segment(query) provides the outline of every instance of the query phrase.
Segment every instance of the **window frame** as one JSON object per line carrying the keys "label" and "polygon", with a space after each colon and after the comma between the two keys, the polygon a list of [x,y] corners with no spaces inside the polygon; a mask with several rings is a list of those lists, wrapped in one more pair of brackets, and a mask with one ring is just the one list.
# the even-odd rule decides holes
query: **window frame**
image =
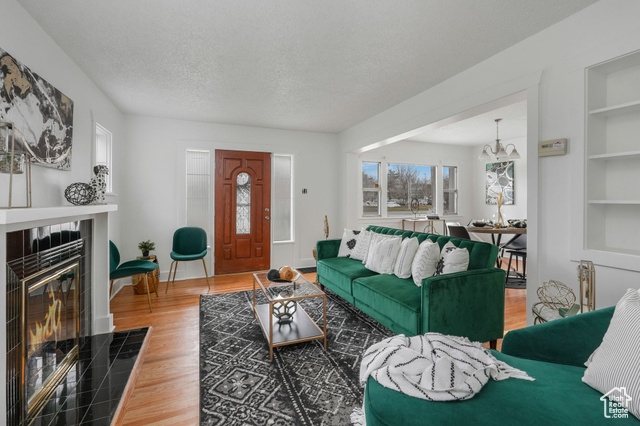
{"label": "window frame", "polygon": [[[438,158],[433,158],[432,165],[407,162],[402,159],[362,155],[358,157],[359,167],[358,183],[359,193],[357,197],[358,220],[362,221],[371,220],[398,220],[415,217],[410,213],[405,216],[389,216],[387,209],[387,191],[381,190],[387,186],[387,173],[381,174],[379,180],[380,199],[378,216],[363,216],[363,193],[364,191],[362,179],[363,163],[378,163],[381,170],[387,170],[389,164],[395,164],[421,166],[429,166],[435,168],[435,183],[432,183],[434,202],[434,212],[441,218],[455,218],[464,215],[460,212],[465,206],[461,204],[460,195],[460,187],[465,171],[463,167],[463,162],[455,160],[445,160]],[[444,214],[444,198],[443,187],[444,183],[443,174],[444,167],[455,167],[457,172],[456,194],[457,212],[453,213]],[[421,210],[419,214],[424,215],[424,210]]]}
{"label": "window frame", "polygon": [[[104,135],[106,148],[106,165],[110,172],[105,176],[106,182],[106,194],[110,195],[114,195],[113,180],[114,171],[113,168],[113,135],[108,129],[97,122],[95,122],[94,155],[93,161],[94,165],[98,165],[98,140],[99,134]],[[93,166],[90,174],[93,176]]]}
{"label": "window frame", "polygon": [[[382,176],[381,172],[382,168],[382,161],[372,161],[362,160],[360,163],[360,173],[359,177],[360,183],[360,214],[362,218],[378,218],[383,217],[382,206],[383,202],[382,183]],[[378,182],[377,187],[364,187],[363,177],[364,171],[364,163],[375,164],[377,165]],[[364,202],[365,198],[364,196],[365,192],[376,192],[378,195],[378,208],[377,214],[373,215],[364,215]],[[386,214],[386,208],[385,211]]]}
{"label": "window frame", "polygon": [[275,190],[276,175],[275,158],[278,157],[288,157],[290,160],[290,193],[291,195],[289,199],[290,205],[290,239],[286,240],[276,240],[276,239],[273,227],[273,220],[271,226],[271,236],[272,244],[288,244],[295,243],[295,191],[295,155],[291,154],[287,154],[273,153],[272,156],[274,167],[272,167],[272,185],[271,218],[274,218],[273,209],[277,207],[276,203]]}
{"label": "window frame", "polygon": [[[442,165],[442,183],[441,185],[443,194],[442,207],[442,216],[455,216],[459,215],[459,165]],[[444,168],[455,169],[455,189],[444,189]],[[450,212],[446,213],[445,214],[444,207],[445,194],[449,194],[452,193],[455,195],[455,212],[448,211]],[[449,171],[449,180],[450,178],[450,169]]]}
{"label": "window frame", "polygon": [[[385,191],[385,210],[386,214],[384,217],[391,219],[396,219],[409,218],[414,216],[412,212],[409,210],[406,216],[402,215],[398,215],[390,216],[386,207],[389,201],[388,198],[388,170],[390,165],[409,166],[429,167],[432,168],[432,177],[435,182],[431,182],[432,190],[432,211],[430,214],[438,215],[440,205],[439,202],[439,198],[437,190],[440,170],[442,166],[426,164],[419,164],[407,162],[393,161],[385,161],[385,167],[386,171],[385,175],[385,179],[387,187],[387,191]],[[422,209],[421,212],[425,212]]]}

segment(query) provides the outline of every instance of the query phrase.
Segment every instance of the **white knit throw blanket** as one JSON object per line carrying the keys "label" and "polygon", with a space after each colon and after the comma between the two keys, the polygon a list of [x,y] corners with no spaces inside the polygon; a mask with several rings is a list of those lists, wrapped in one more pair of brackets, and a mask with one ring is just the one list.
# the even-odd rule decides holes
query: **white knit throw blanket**
{"label": "white knit throw blanket", "polygon": [[[511,378],[534,380],[524,372],[498,360],[478,342],[471,342],[465,338],[434,333],[406,338],[403,334],[391,337],[369,347],[363,357],[360,370],[360,381],[363,386],[370,375],[383,386],[417,398],[433,401],[449,401],[470,399],[479,392],[489,379],[500,380]],[[362,409],[356,409],[352,416],[352,423],[365,425]]]}

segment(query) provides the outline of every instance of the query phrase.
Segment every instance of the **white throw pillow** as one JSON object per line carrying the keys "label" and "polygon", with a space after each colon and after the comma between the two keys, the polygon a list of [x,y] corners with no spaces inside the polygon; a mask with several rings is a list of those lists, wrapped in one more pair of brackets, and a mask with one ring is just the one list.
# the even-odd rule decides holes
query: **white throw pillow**
{"label": "white throw pillow", "polygon": [[604,336],[601,344],[590,357],[590,361],[582,379],[583,382],[602,393],[608,396],[611,401],[614,397],[618,403],[628,409],[635,417],[640,418],[640,370],[638,366],[638,354],[640,354],[640,295],[639,290],[629,289],[616,305],[615,310],[607,331]]}
{"label": "white throw pillow", "polygon": [[434,276],[465,271],[468,269],[469,259],[469,251],[465,248],[458,248],[450,241],[443,246],[441,254],[442,256],[438,262]]}
{"label": "white throw pillow", "polygon": [[399,252],[402,239],[402,236],[394,236],[390,238],[376,238],[371,244],[365,267],[370,270],[382,274],[393,274],[395,263]]}
{"label": "white throw pillow", "polygon": [[392,235],[384,234],[379,234],[372,231],[371,232],[371,239],[368,246],[366,255],[365,255],[363,260],[362,263],[366,266],[366,263],[370,261],[368,257],[372,256],[371,249],[372,246],[375,241],[386,239],[393,238],[397,239],[399,236],[401,240],[401,236]]}
{"label": "white throw pillow", "polygon": [[417,251],[413,261],[411,270],[414,283],[420,287],[423,279],[432,276],[436,270],[436,266],[440,257],[440,250],[438,244],[428,239],[427,239],[421,243]]}
{"label": "white throw pillow", "polygon": [[406,238],[402,241],[394,269],[394,274],[400,278],[407,278],[411,277],[412,267],[413,260],[419,247],[418,239],[415,237],[411,238]]}
{"label": "white throw pillow", "polygon": [[372,238],[372,236],[376,234],[371,231],[367,231],[363,227],[360,232],[356,246],[351,254],[351,258],[357,260],[366,261],[367,256]]}
{"label": "white throw pillow", "polygon": [[345,227],[338,253],[338,257],[350,257],[353,251],[356,246],[360,232],[361,231],[346,229]]}

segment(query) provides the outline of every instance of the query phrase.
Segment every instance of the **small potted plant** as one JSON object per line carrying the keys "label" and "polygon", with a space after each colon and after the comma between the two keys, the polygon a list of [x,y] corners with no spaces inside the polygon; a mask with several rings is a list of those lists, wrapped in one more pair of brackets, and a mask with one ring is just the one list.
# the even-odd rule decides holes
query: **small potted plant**
{"label": "small potted plant", "polygon": [[142,256],[146,258],[150,257],[149,256],[149,252],[155,250],[155,243],[149,240],[145,241],[143,241],[138,244],[138,249],[142,252]]}

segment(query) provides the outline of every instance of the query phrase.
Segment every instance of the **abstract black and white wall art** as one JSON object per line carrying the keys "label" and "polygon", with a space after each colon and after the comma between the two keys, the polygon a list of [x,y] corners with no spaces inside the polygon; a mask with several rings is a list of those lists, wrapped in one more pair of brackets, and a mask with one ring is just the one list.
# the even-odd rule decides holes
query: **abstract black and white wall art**
{"label": "abstract black and white wall art", "polygon": [[46,81],[17,60],[4,50],[0,49],[0,120],[14,123],[17,147],[28,151],[32,157],[34,164],[70,171],[71,163],[73,124],[73,101]]}
{"label": "abstract black and white wall art", "polygon": [[514,174],[514,161],[507,161],[509,162],[490,163],[486,165],[486,204],[496,205],[499,194],[503,193],[503,205],[513,205],[515,201],[514,184],[515,179]]}

